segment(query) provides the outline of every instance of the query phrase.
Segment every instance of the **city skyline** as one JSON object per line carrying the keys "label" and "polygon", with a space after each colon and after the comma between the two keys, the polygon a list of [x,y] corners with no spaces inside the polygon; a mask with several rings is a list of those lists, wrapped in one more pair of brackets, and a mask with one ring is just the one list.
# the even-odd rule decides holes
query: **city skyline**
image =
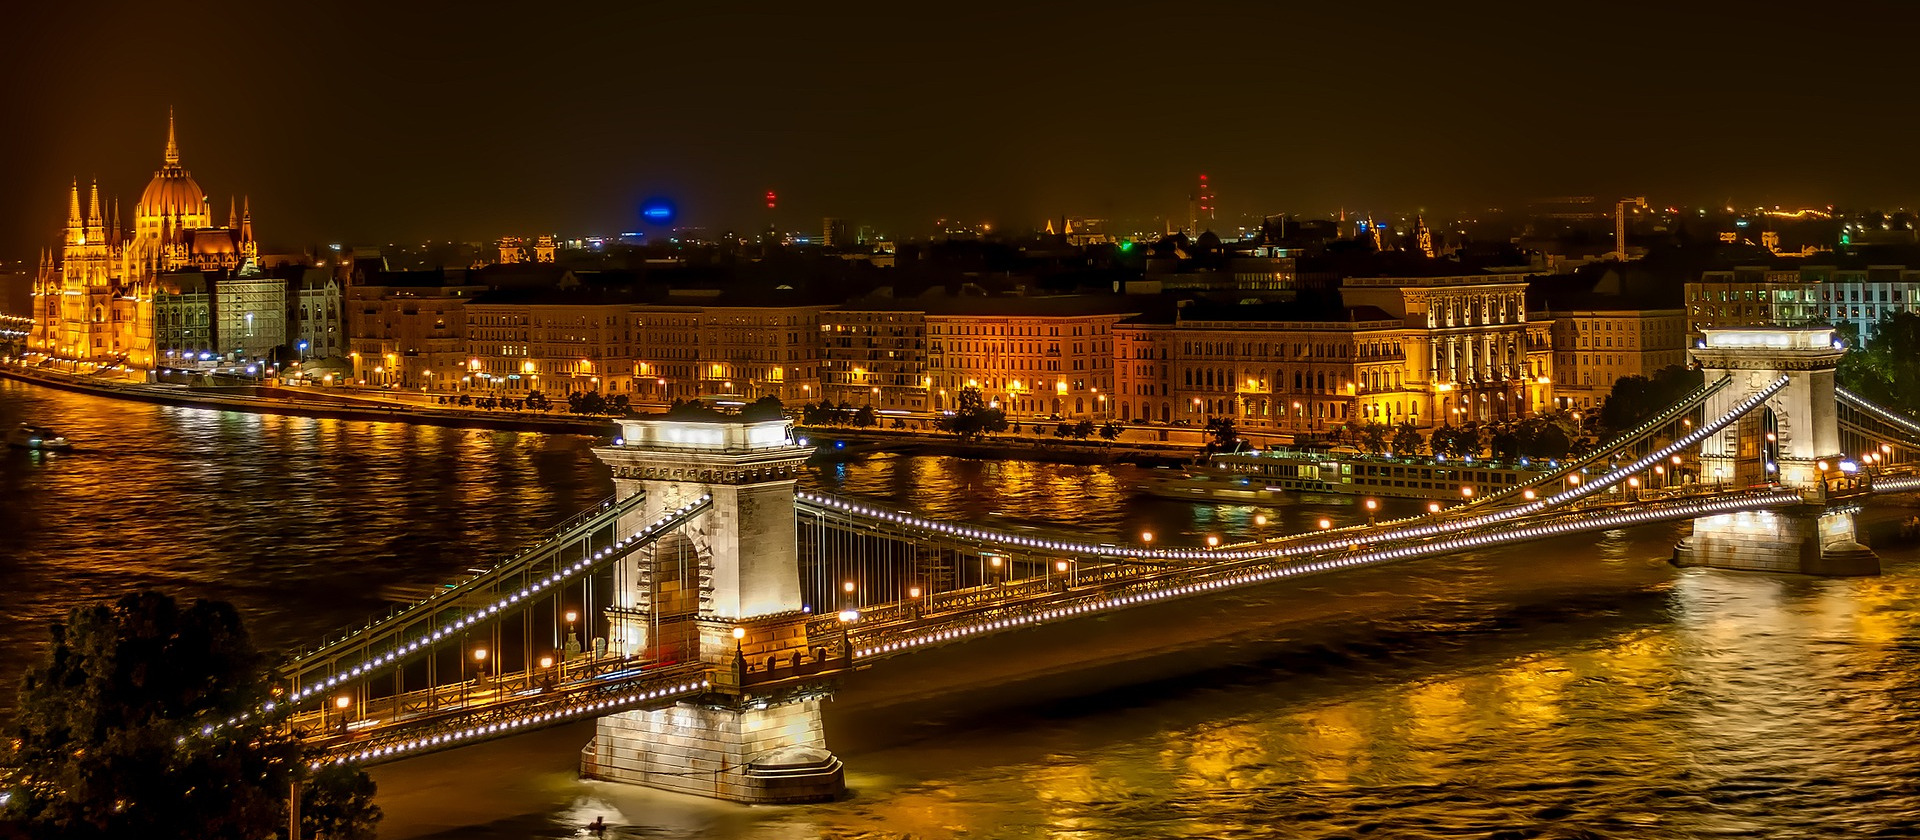
{"label": "city skyline", "polygon": [[[137,55],[152,36],[136,14],[92,24],[60,9],[34,9],[21,29],[40,35],[18,53],[26,66],[62,67],[59,75],[18,74],[6,84],[23,128],[4,139],[0,186],[12,193],[0,254],[32,256],[58,233],[66,184],[98,177],[105,193],[123,199],[152,171],[167,108],[176,107],[185,165],[200,168],[213,201],[248,193],[281,248],[328,242],[483,240],[511,231],[640,229],[639,204],[651,195],[673,196],[683,224],[740,231],[812,229],[825,215],[912,233],[943,217],[1020,227],[1062,215],[1125,219],[1184,218],[1197,173],[1210,174],[1221,220],[1264,213],[1426,209],[1442,215],[1551,195],[1658,195],[1673,204],[1900,206],[1920,167],[1874,153],[1871,137],[1906,134],[1917,117],[1862,109],[1899,96],[1891,27],[1794,31],[1804,55],[1847,54],[1848,66],[1753,58],[1750,45],[1775,40],[1797,6],[1757,4],[1733,13],[1639,7],[1567,27],[1523,7],[1275,11],[1230,7],[1195,16],[1184,37],[1155,38],[1163,16],[1146,6],[1113,7],[1094,20],[1050,10],[976,11],[946,19],[915,10],[845,8],[832,13],[591,10],[518,24],[516,11],[478,7],[459,18],[339,4],[295,13],[253,9],[208,18],[208,42],[288,46],[275,60],[209,59],[217,84],[132,85],[125,61],[65,61],[81,39],[111,55]],[[1805,130],[1806,102],[1875,116],[1852,128]],[[771,189],[781,200],[770,214],[761,199]]]}

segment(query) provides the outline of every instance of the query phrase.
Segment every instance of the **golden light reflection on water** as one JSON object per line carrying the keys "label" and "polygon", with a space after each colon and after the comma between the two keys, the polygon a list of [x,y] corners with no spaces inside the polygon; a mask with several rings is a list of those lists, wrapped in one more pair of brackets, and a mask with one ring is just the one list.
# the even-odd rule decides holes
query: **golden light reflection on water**
{"label": "golden light reflection on water", "polygon": [[[1920,571],[1910,550],[1890,552],[1881,579],[1821,580],[1671,569],[1671,529],[1649,528],[1254,590],[1158,613],[1157,622],[1222,624],[1221,637],[1155,660],[1139,691],[1076,691],[1026,682],[1003,687],[993,707],[935,709],[932,719],[898,720],[884,703],[832,721],[827,740],[868,744],[843,754],[858,789],[850,801],[801,809],[745,809],[620,798],[625,835],[684,838],[919,837],[1487,837],[1501,830],[1626,838],[1920,836]],[[270,640],[354,621],[379,602],[363,594],[369,580],[433,581],[470,564],[475,550],[503,549],[608,491],[582,439],[202,412],[97,401],[0,385],[0,424],[31,416],[98,447],[81,458],[0,460],[0,526],[33,539],[0,543],[0,601],[14,618],[0,666],[14,674],[42,620],[72,604],[151,584],[236,600]],[[1209,508],[1131,499],[1128,469],[887,457],[823,468],[809,483],[966,518],[1064,522],[1093,534],[1141,529],[1188,536],[1250,527],[1252,508]],[[612,792],[572,780],[564,744],[550,752],[563,771],[535,782],[476,768],[471,782],[506,787],[442,803],[483,824],[444,837],[569,837]],[[1120,639],[1121,622],[1101,622],[1098,637],[1148,653],[1166,633],[1143,621],[1137,639]],[[397,809],[382,836],[418,836],[427,829]],[[985,667],[962,645],[942,665],[963,674]],[[1098,668],[1149,668],[1116,650],[1101,650]],[[1262,508],[1280,521],[1342,508]],[[1044,630],[1019,643],[1048,645]]]}

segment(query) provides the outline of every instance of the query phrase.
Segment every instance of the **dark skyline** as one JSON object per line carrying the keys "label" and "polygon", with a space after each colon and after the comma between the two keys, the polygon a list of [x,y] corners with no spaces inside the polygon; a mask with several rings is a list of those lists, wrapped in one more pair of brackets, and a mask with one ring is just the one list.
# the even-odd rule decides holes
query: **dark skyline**
{"label": "dark skyline", "polygon": [[1061,214],[1122,218],[1181,217],[1196,173],[1211,175],[1222,214],[1430,209],[1441,215],[1548,195],[1648,195],[1662,203],[1907,205],[1920,165],[1906,147],[1918,128],[1903,40],[1920,11],[1894,2],[1834,7],[1763,2],[1738,4],[1585,4],[1575,10],[1524,4],[1372,4],[1313,9],[1267,4],[921,8],[882,4],[577,7],[478,3],[437,10],[398,4],[213,5],[187,16],[143,4],[91,14],[43,3],[15,12],[6,78],[1,257],[29,257],[56,241],[69,179],[96,177],[128,216],[161,157],[168,106],[176,108],[183,159],[223,220],[228,194],[247,194],[268,247],[635,230],[642,198],[672,195],[686,224],[754,231],[770,221],[761,195],[778,190],[781,227],[808,231],[829,215],[912,234],[943,216],[1021,228]]}

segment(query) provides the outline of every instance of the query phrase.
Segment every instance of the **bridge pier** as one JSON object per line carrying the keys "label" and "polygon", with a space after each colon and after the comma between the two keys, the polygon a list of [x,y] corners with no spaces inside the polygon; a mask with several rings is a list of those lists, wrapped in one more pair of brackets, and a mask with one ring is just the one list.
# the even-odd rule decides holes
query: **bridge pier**
{"label": "bridge pier", "polygon": [[594,742],[582,754],[582,774],[589,777],[738,802],[761,804],[825,801],[836,798],[845,790],[841,761],[826,748],[821,712],[823,698],[815,696],[775,703],[743,697],[700,703],[681,702],[670,708],[625,712],[600,719]]}
{"label": "bridge pier", "polygon": [[1827,511],[1815,505],[1808,509],[1745,512],[1715,515],[1694,520],[1692,534],[1682,539],[1675,549],[1673,560],[1677,566],[1835,576],[1879,575],[1880,567],[1876,553],[1855,541],[1854,514],[1849,511]]}
{"label": "bridge pier", "polygon": [[798,470],[813,450],[794,444],[790,421],[781,416],[747,417],[693,407],[658,416],[621,420],[622,439],[594,452],[612,468],[618,496],[648,494],[636,522],[706,495],[712,497],[709,509],[681,535],[616,566],[614,605],[607,613],[609,640],[621,652],[642,653],[665,662],[697,661],[711,668],[712,692],[667,708],[621,712],[599,719],[594,740],[581,755],[584,776],[739,802],[783,803],[831,800],[845,792],[842,765],[826,747],[820,705],[830,697],[831,672],[851,664],[842,649],[811,639],[801,594],[794,498]]}
{"label": "bridge pier", "polygon": [[1707,329],[1703,342],[1689,353],[1709,381],[1727,377],[1730,386],[1718,390],[1705,406],[1706,417],[1720,417],[1783,377],[1787,383],[1761,404],[1719,433],[1702,440],[1700,456],[1702,478],[1739,487],[1768,484],[1801,489],[1810,503],[1790,510],[1722,514],[1694,520],[1693,534],[1675,546],[1675,565],[1835,576],[1878,575],[1878,556],[1855,540],[1853,513],[1824,504],[1830,488],[1852,483],[1858,469],[1841,451],[1835,396],[1835,368],[1845,352],[1835,344],[1831,328]]}

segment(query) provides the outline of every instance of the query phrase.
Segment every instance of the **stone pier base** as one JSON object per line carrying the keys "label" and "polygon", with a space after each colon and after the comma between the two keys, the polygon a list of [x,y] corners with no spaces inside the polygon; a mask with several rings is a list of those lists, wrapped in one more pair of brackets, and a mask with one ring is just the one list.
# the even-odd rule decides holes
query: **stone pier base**
{"label": "stone pier base", "polygon": [[827,801],[844,793],[842,762],[826,748],[818,698],[789,701],[764,708],[723,708],[682,703],[670,708],[620,713],[599,719],[595,740],[582,754],[582,772],[584,776],[745,803],[787,803]]}
{"label": "stone pier base", "polygon": [[1855,540],[1852,513],[1843,512],[1760,511],[1716,515],[1693,520],[1693,534],[1677,544],[1673,558],[1675,565],[1830,576],[1878,575],[1880,571],[1878,556]]}

